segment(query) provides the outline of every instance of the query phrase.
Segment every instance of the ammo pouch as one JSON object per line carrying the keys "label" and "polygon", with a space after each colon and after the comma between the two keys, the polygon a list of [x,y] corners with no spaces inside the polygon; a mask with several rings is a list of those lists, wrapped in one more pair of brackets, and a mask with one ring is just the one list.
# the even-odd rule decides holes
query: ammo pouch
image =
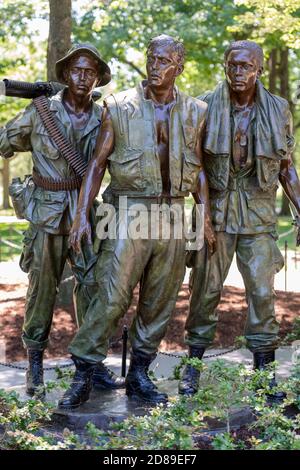
{"label": "ammo pouch", "polygon": [[24,181],[21,181],[20,177],[13,178],[11,183],[9,187],[9,194],[12,200],[13,205],[17,218],[22,219],[26,219],[25,214],[26,209],[28,206],[33,192],[35,188],[35,185],[32,178],[32,175],[25,175]]}

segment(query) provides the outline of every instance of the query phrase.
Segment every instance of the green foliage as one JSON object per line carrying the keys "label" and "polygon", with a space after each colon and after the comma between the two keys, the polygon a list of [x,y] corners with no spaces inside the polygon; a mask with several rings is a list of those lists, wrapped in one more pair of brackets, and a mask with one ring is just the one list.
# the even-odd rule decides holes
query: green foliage
{"label": "green foliage", "polygon": [[[48,2],[39,2],[36,0],[29,0],[26,2],[19,0],[12,2],[8,0],[3,0],[0,9],[0,79],[7,78],[12,78],[18,80],[34,81],[38,79],[45,79],[46,49],[46,45],[45,41],[41,42],[39,28],[40,24],[35,21],[45,19],[45,6],[47,12],[48,6]],[[11,118],[27,104],[29,100],[23,100],[11,98],[1,99],[0,114],[0,124],[4,123]]]}
{"label": "green foliage", "polygon": [[[41,39],[41,29],[47,27],[47,23],[48,1],[30,0],[25,1],[21,0],[17,0],[13,2],[8,0],[2,0],[0,8],[0,80],[7,78],[24,81],[46,80],[46,49],[47,45],[45,39]],[[0,127],[15,116],[28,104],[28,100],[0,96]],[[10,164],[11,172],[11,177],[25,175],[31,167],[26,156],[18,159],[14,159]],[[2,164],[0,162],[0,172]]]}
{"label": "green foliage", "polygon": [[172,35],[184,41],[187,53],[185,70],[184,74],[179,80],[181,87],[190,93],[196,95],[215,85],[215,79],[222,76],[222,56],[225,44],[232,40],[232,33],[228,32],[227,26],[233,24],[233,17],[235,13],[242,13],[246,8],[236,6],[232,0],[183,0],[166,0],[162,2],[158,0],[152,0],[144,4],[142,9],[138,0],[106,1],[103,5],[96,1],[89,2],[86,13],[80,18],[78,16],[74,30],[74,34],[77,39],[91,42],[96,45],[107,59],[113,58],[127,67],[127,86],[132,86],[145,72],[144,65],[145,61],[144,54],[149,40],[156,35],[163,33]]}
{"label": "green foliage", "polygon": [[300,6],[298,2],[294,0],[270,0],[266,1],[256,0],[236,0],[237,5],[244,6],[247,10],[243,15],[236,15],[234,25],[229,27],[229,31],[240,34],[247,30],[249,36],[266,47],[272,48],[277,47],[287,47],[293,49],[300,49]]}
{"label": "green foliage", "polygon": [[213,441],[212,446],[214,450],[235,450],[237,446],[236,445],[232,437],[229,433],[223,433],[221,434],[216,436]]}
{"label": "green foliage", "polygon": [[[84,14],[75,18],[74,33],[76,39],[94,43],[108,59],[112,58],[127,67],[127,86],[132,86],[144,71],[144,53],[148,42],[153,36],[163,33],[172,35],[184,41],[187,53],[187,60],[184,74],[179,80],[181,87],[190,93],[196,95],[215,86],[217,80],[221,79],[223,74],[222,67],[224,50],[230,41],[250,37],[264,44],[267,53],[275,45],[282,45],[297,49],[297,45],[300,40],[299,9],[296,2],[289,0],[282,1],[270,0],[262,2],[258,0],[164,0],[152,0],[145,3],[141,9],[139,0],[114,0],[101,3],[97,1],[89,1]],[[123,72],[120,85],[125,86],[126,76]]]}
{"label": "green foliage", "polygon": [[[87,449],[100,450],[123,449],[145,449],[149,450],[170,449],[188,450],[197,448],[197,443],[203,432],[207,427],[207,419],[227,420],[227,432],[215,434],[211,441],[211,447],[216,450],[230,450],[250,448],[260,450],[265,449],[276,450],[287,449],[292,450],[299,449],[299,441],[300,417],[289,418],[285,412],[285,406],[299,405],[300,381],[300,363],[296,363],[290,377],[280,387],[288,394],[284,405],[266,406],[266,398],[270,390],[268,385],[274,364],[266,371],[249,371],[242,365],[234,365],[220,359],[205,365],[202,361],[184,358],[182,365],[190,363],[201,370],[201,382],[199,391],[194,397],[171,397],[167,406],[163,405],[152,408],[146,416],[133,416],[120,423],[113,424],[109,430],[101,430],[91,423],[87,424],[85,436],[79,436],[67,429],[61,434],[51,433],[47,427],[53,410],[52,405],[33,400],[21,402],[16,394],[0,391],[0,424],[5,429],[0,444],[1,448],[28,449],[49,449],[53,450],[68,449]],[[248,438],[241,439],[230,427],[229,416],[231,411],[250,404],[256,415],[256,421],[248,427]],[[58,372],[63,384],[70,376],[69,371]],[[61,383],[55,385],[60,387]]]}
{"label": "green foliage", "polygon": [[300,340],[300,318],[295,318],[292,325],[292,331],[286,335],[284,339],[283,344],[291,344],[291,342],[298,340]]}
{"label": "green foliage", "polygon": [[[4,223],[0,223],[0,262],[8,261],[16,256],[20,256],[22,248],[23,233],[28,227],[28,222],[22,223],[16,223],[12,224]],[[10,243],[14,244],[10,246],[5,244],[4,241],[12,242]]]}

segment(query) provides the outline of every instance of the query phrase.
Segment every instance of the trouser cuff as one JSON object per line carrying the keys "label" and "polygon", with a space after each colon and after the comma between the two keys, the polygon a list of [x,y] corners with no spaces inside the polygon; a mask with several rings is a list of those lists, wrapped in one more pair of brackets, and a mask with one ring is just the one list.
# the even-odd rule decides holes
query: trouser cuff
{"label": "trouser cuff", "polygon": [[48,344],[48,339],[43,341],[38,342],[40,341],[33,340],[27,337],[26,337],[23,333],[22,338],[23,345],[25,349],[29,349],[43,351],[47,348]]}
{"label": "trouser cuff", "polygon": [[201,348],[207,349],[207,348],[211,346],[212,342],[212,341],[201,340],[193,338],[186,338],[185,340],[185,344],[190,347]]}

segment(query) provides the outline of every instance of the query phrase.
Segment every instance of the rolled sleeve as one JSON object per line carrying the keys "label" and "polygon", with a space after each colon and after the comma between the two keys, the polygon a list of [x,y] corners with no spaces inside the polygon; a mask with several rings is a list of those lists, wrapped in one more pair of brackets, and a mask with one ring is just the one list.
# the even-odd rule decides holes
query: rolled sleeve
{"label": "rolled sleeve", "polygon": [[32,116],[35,111],[33,105],[29,105],[25,110],[13,119],[7,123],[4,127],[0,128],[0,154],[5,158],[9,158],[13,156],[14,152],[18,152],[31,151],[32,149],[31,141],[32,123]]}

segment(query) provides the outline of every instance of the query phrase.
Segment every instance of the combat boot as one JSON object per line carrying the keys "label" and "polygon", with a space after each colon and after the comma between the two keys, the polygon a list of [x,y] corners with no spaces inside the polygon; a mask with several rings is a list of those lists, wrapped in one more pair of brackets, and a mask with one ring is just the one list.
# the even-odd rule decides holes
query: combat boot
{"label": "combat boot", "polygon": [[[183,374],[182,372],[182,377],[179,383],[178,390],[180,395],[191,396],[198,392],[200,375],[200,371],[188,364],[184,369]],[[195,358],[202,359],[206,348],[194,346],[189,346],[189,358]]]}
{"label": "combat boot", "polygon": [[113,372],[109,369],[101,362],[101,363],[96,366],[93,374],[92,381],[93,386],[95,389],[108,390],[112,390],[121,388],[125,388],[125,380],[123,377],[119,377]]}
{"label": "combat boot", "polygon": [[36,395],[41,397],[45,395],[43,375],[43,356],[44,350],[38,350],[28,349],[28,359],[29,363],[28,368],[26,372],[26,392],[31,396]]}
{"label": "combat boot", "polygon": [[68,390],[64,393],[63,397],[59,400],[58,404],[58,408],[63,409],[73,409],[78,407],[89,399],[90,392],[92,387],[92,376],[96,365],[87,362],[72,355],[72,359],[76,367],[76,371],[71,384]]}
{"label": "combat boot", "polygon": [[131,360],[129,369],[125,380],[126,392],[128,397],[143,401],[152,404],[166,403],[168,400],[168,395],[159,391],[156,386],[150,379],[148,375],[148,370],[151,363],[155,358],[157,354],[147,354],[143,352],[133,351],[131,355]]}
{"label": "combat boot", "polygon": [[[263,370],[267,368],[267,365],[275,361],[275,351],[261,352],[253,352],[254,361],[253,365],[255,370]],[[286,393],[279,391],[267,395],[267,401],[271,404],[282,403],[286,397]],[[270,389],[277,387],[277,383],[275,379],[275,371],[269,383]]]}

